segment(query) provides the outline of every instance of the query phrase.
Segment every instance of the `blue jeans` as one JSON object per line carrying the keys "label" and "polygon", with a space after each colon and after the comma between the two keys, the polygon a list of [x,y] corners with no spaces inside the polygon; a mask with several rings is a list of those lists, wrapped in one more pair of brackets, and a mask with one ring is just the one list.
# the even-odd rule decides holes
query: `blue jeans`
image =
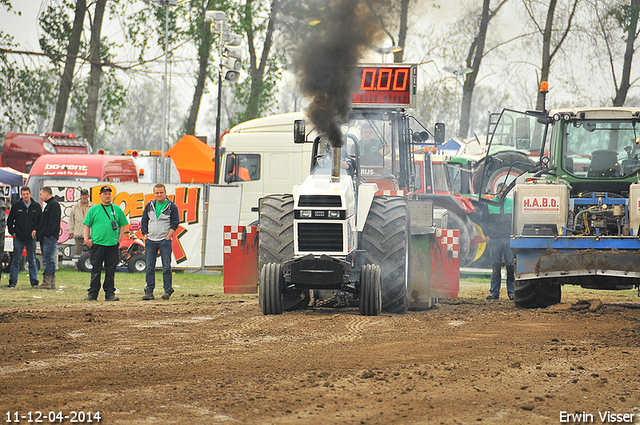
{"label": "blue jeans", "polygon": [[490,251],[492,264],[492,269],[490,293],[495,296],[499,296],[501,283],[501,270],[503,257],[507,271],[507,280],[506,278],[507,294],[514,294],[514,258],[510,246],[510,238],[490,238],[488,245]]}
{"label": "blue jeans", "polygon": [[44,274],[55,275],[55,257],[57,249],[57,237],[46,237],[40,242],[43,259]]}
{"label": "blue jeans", "polygon": [[146,286],[148,290],[153,291],[155,287],[155,267],[158,250],[160,254],[163,270],[163,287],[165,291],[172,288],[172,271],[171,267],[172,245],[172,241],[164,239],[160,241],[153,241],[149,239],[145,240],[146,263]]}
{"label": "blue jeans", "polygon": [[26,241],[22,241],[14,236],[13,240],[14,244],[12,261],[10,271],[10,284],[14,285],[17,284],[19,270],[23,251],[26,246],[27,258],[29,266],[29,276],[31,285],[38,285],[37,274],[36,251],[36,239],[30,239]]}

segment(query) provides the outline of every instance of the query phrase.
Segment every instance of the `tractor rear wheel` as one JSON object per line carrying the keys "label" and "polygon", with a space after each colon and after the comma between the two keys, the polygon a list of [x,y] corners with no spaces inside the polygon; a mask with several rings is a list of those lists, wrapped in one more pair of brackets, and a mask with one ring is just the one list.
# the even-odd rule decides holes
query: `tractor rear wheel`
{"label": "tractor rear wheel", "polygon": [[[294,200],[291,194],[279,194],[263,197],[260,202],[260,215],[258,227],[259,231],[258,264],[260,272],[264,265],[271,263],[281,264],[293,258],[294,249],[293,232],[293,212]],[[306,308],[310,301],[309,291],[292,291],[284,294],[283,309],[289,311]]]}
{"label": "tractor rear wheel", "polygon": [[259,278],[259,302],[263,315],[278,314],[283,314],[283,296],[282,291],[283,287],[282,270],[282,265],[275,263],[268,263],[262,267]]}
{"label": "tractor rear wheel", "polygon": [[551,305],[560,303],[561,299],[561,286],[553,283],[549,280],[539,280],[526,280],[516,281],[514,287],[514,296],[515,306],[519,308],[545,308]]}
{"label": "tractor rear wheel", "polygon": [[381,313],[382,307],[381,278],[381,271],[379,266],[370,264],[362,266],[360,277],[360,286],[359,309],[361,315],[366,316],[377,316]]}
{"label": "tractor rear wheel", "polygon": [[407,310],[409,305],[409,267],[410,225],[407,199],[399,197],[378,196],[373,199],[362,234],[360,245],[362,252],[362,264],[372,264],[380,266],[382,277],[382,307],[385,312],[404,314]]}

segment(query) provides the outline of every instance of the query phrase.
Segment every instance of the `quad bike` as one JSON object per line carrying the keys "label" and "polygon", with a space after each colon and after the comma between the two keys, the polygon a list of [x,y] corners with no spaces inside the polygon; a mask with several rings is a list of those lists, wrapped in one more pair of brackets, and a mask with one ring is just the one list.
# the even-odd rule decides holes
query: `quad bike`
{"label": "quad bike", "polygon": [[[130,273],[143,272],[146,270],[146,261],[144,240],[136,236],[132,230],[127,230],[124,235],[119,246],[119,260],[118,267],[126,267]],[[89,250],[85,250],[78,259],[78,270],[86,272],[90,272],[92,268]]]}

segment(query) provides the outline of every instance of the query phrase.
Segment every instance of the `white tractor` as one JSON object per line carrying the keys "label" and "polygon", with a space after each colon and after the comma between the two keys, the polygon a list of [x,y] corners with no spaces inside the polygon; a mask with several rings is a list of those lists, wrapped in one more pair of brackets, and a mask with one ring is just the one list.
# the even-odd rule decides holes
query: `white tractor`
{"label": "white tractor", "polygon": [[[293,194],[273,195],[262,198],[260,202],[259,237],[259,301],[263,314],[280,314],[284,311],[307,307],[311,290],[338,290],[352,294],[358,301],[360,314],[369,316],[378,315],[383,311],[394,313],[405,313],[409,306],[410,223],[407,198],[399,196],[375,196],[378,186],[374,183],[363,183],[360,178],[358,149],[354,149],[354,155],[341,155],[343,147],[337,146],[325,150],[325,140],[318,136],[314,141],[312,163],[315,170],[302,184],[294,188]],[[305,141],[304,121],[296,121],[295,142],[300,143]],[[353,138],[348,142],[357,146],[357,141]]]}

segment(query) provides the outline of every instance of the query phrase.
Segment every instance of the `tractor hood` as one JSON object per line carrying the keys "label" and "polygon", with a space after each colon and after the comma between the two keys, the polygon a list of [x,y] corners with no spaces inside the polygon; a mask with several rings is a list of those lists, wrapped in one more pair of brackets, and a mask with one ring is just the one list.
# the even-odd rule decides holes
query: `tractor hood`
{"label": "tractor hood", "polygon": [[301,185],[294,188],[294,208],[312,208],[325,209],[329,208],[336,209],[345,209],[349,215],[354,212],[355,206],[355,201],[354,186],[352,178],[344,172],[338,182],[331,182],[331,174],[318,172],[308,177]]}

